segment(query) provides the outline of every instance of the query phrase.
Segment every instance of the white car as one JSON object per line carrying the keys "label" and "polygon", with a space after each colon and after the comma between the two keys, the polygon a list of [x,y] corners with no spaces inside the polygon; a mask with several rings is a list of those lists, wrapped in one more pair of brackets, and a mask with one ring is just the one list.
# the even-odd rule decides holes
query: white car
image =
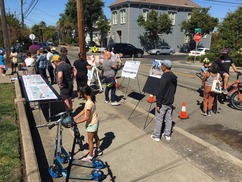
{"label": "white car", "polygon": [[207,51],[211,50],[208,48],[197,48],[199,49],[190,51],[188,55],[191,56],[198,56],[205,55]]}
{"label": "white car", "polygon": [[150,55],[154,54],[158,55],[163,54],[174,54],[175,53],[175,49],[174,49],[169,46],[161,46],[160,48],[154,49],[149,50],[148,52]]}

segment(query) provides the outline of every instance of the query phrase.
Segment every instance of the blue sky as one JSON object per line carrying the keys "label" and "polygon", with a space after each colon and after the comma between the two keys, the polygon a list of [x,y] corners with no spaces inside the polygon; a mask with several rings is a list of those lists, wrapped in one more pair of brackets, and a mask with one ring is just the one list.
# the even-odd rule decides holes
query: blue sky
{"label": "blue sky", "polygon": [[[40,22],[40,21],[44,21],[49,25],[55,25],[57,21],[59,18],[59,14],[63,12],[65,8],[65,4],[69,1],[67,0],[39,0],[37,4],[35,9],[29,15],[26,19],[25,22],[28,26],[31,26]],[[194,0],[192,1],[196,3],[203,7],[211,7],[210,13],[211,15],[220,19],[225,17],[228,12],[232,12],[240,5],[231,4],[233,3],[237,3],[237,4],[241,3],[242,0],[222,0],[225,1],[230,2],[230,4],[216,3],[211,1],[205,0]],[[20,17],[20,1],[18,0],[5,0],[5,6],[6,12],[10,11],[12,13],[16,13],[17,17]],[[110,18],[110,11],[108,7],[115,0],[104,0],[105,4],[104,11],[107,17]],[[30,4],[31,0],[23,0],[24,4],[24,12],[27,10]]]}

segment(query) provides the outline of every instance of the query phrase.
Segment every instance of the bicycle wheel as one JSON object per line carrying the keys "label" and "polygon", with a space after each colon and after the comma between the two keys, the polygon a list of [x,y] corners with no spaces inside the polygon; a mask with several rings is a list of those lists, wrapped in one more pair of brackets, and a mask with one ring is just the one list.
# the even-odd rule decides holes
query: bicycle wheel
{"label": "bicycle wheel", "polygon": [[231,105],[236,109],[241,110],[242,110],[242,97],[241,99],[242,95],[242,90],[240,90],[240,95],[238,91],[236,91],[231,95],[230,100]]}

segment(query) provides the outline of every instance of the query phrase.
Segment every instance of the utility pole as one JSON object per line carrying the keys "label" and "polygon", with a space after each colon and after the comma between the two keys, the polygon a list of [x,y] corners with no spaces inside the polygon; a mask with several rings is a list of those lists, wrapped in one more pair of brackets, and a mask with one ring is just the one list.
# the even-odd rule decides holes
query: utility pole
{"label": "utility pole", "polygon": [[78,27],[78,37],[80,52],[81,53],[83,54],[83,59],[86,59],[86,55],[85,42],[85,34],[84,19],[83,2],[83,0],[76,0],[77,13]]}
{"label": "utility pole", "polygon": [[6,52],[6,59],[8,64],[10,63],[9,54],[10,56],[9,40],[8,32],[7,27],[6,17],[5,10],[4,0],[0,0],[0,4],[1,20],[2,27],[3,37],[4,45]]}
{"label": "utility pole", "polygon": [[20,0],[20,4],[21,18],[21,23],[23,29],[24,26],[24,21],[23,8],[23,0]]}

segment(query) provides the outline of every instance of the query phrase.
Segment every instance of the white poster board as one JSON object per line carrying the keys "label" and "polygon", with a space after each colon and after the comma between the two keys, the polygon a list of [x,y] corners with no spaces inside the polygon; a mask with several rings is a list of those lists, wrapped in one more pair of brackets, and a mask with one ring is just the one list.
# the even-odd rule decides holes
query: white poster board
{"label": "white poster board", "polygon": [[161,78],[162,74],[163,76],[163,71],[161,69],[161,64],[162,60],[154,60],[154,61],[150,70],[149,75],[149,76],[157,78]]}
{"label": "white poster board", "polygon": [[23,75],[22,78],[24,85],[26,93],[30,102],[33,101],[50,100],[57,100],[58,98],[54,92],[52,90],[46,83],[43,78],[39,75]]}
{"label": "white poster board", "polygon": [[121,75],[121,77],[135,79],[137,75],[139,67],[141,62],[139,61],[126,61],[123,68]]}

